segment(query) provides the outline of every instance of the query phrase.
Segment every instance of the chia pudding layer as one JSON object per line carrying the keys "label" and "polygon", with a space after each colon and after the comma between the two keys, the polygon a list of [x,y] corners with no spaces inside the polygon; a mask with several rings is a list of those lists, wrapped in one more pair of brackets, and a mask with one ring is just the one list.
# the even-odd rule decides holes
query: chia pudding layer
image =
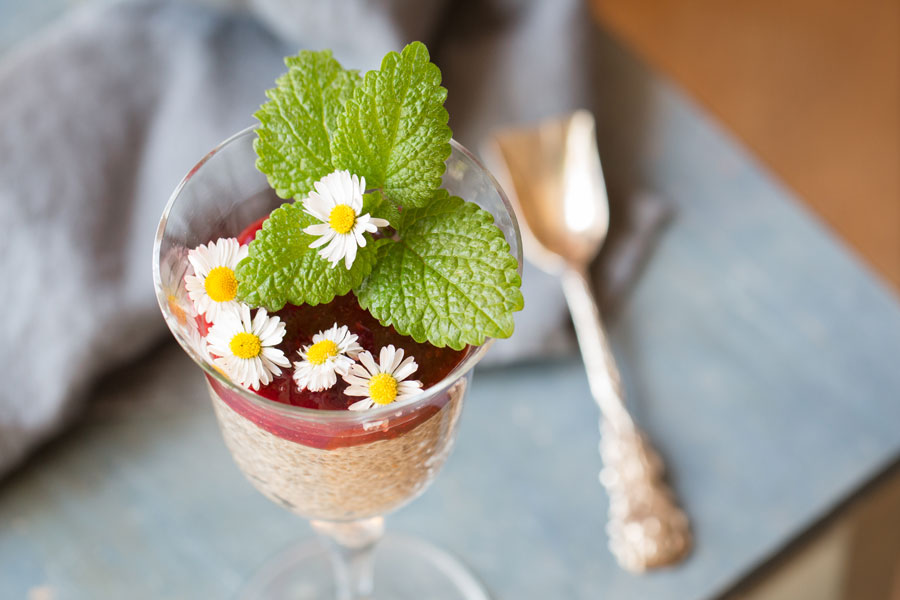
{"label": "chia pudding layer", "polygon": [[382,419],[362,419],[345,423],[330,423],[276,414],[242,398],[208,377],[211,399],[226,443],[241,471],[267,497],[306,518],[339,521],[371,517],[392,511],[419,495],[436,475],[451,451],[468,377],[464,376],[444,391],[425,401],[424,405],[411,407]]}

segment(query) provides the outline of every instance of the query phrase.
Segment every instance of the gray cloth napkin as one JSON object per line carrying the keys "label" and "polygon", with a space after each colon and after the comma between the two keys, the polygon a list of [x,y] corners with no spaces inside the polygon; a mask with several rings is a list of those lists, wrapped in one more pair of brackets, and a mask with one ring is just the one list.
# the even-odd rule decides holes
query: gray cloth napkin
{"label": "gray cloth napkin", "polygon": [[[491,127],[539,118],[589,104],[585,57],[590,56],[590,20],[580,0],[501,2],[419,2],[415,0],[335,0],[331,2],[274,0],[208,1],[203,4],[143,1],[87,6],[7,55],[0,65],[0,276],[4,286],[0,375],[0,475],[67,421],[97,376],[141,355],[166,335],[152,289],[150,262],[153,235],[164,204],[179,180],[205,152],[230,134],[252,123],[251,115],[283,68],[282,57],[303,48],[332,47],[345,67],[374,68],[383,54],[417,38],[429,44],[444,73],[455,136],[474,149]],[[523,280],[527,309],[518,316],[515,340],[499,343],[490,358],[496,363],[537,356],[569,346],[558,283],[528,266]],[[630,257],[618,262],[619,280],[627,280],[646,245],[642,241],[659,220],[643,218],[636,229]]]}

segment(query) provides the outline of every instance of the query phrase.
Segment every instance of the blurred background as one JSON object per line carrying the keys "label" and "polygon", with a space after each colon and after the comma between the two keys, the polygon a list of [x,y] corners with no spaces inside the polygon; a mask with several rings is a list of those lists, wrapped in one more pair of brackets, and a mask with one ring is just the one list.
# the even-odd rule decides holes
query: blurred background
{"label": "blurred background", "polygon": [[[894,311],[900,290],[900,3],[895,0],[584,0],[583,9],[598,33],[600,51],[614,48],[685,97],[689,106],[709,115],[724,137],[747,151],[748,160],[775,188],[796,199],[810,211],[810,219],[820,220],[843,246],[862,260],[859,269],[875,274],[873,288],[886,287],[885,311]],[[716,585],[716,594],[702,597],[756,600],[900,600],[900,471],[894,450],[886,451],[889,459],[859,468],[860,483],[836,500],[835,509],[824,514],[810,512],[795,530],[803,534],[778,540],[778,551],[742,564],[741,575],[724,577]],[[103,452],[114,441],[96,442],[89,429],[52,446],[0,482],[0,516],[6,490],[8,522],[0,521],[0,557],[16,553],[11,535],[4,547],[3,536],[16,510],[65,484],[60,469],[42,469],[55,454],[73,451],[73,443],[93,448],[90,452]],[[0,78],[4,61],[78,10],[103,3],[102,0],[0,0]],[[54,576],[42,571],[42,561],[62,569],[56,561],[36,555],[17,564],[13,570],[0,564],[0,591],[28,588],[30,600],[87,597],[41,582]],[[851,371],[867,378],[877,369],[888,371],[897,354],[882,357],[886,362],[873,366],[861,358],[869,355],[853,344],[863,344],[859,339],[848,343],[846,363]],[[104,380],[99,390],[79,394],[80,408],[85,396],[109,395],[109,390],[123,388],[128,374]],[[883,404],[900,403],[900,389],[881,389],[877,400]],[[475,92],[460,94],[459,113],[482,99]],[[34,525],[27,529],[27,537],[52,539],[53,533]],[[466,121],[466,132],[495,124],[476,117]],[[202,2],[219,11],[242,3],[223,0]],[[78,389],[95,390],[96,381],[75,381]],[[591,598],[586,586],[570,597]],[[513,0],[491,3],[509,9],[518,3]],[[809,303],[824,289],[810,286]],[[461,48],[469,42],[464,34],[456,42]],[[159,183],[170,190],[178,180]],[[629,347],[624,333],[618,344]],[[653,145],[642,151],[652,158]],[[113,403],[110,415],[123,408]],[[615,143],[600,141],[601,150]],[[741,180],[732,182],[739,195]],[[894,430],[900,439],[900,427],[895,421]]]}
{"label": "blurred background", "polygon": [[850,3],[837,0],[767,0],[740,2],[641,0],[633,1],[591,0],[595,17],[657,69],[673,79],[713,113],[776,174],[871,264],[896,290],[900,284],[900,88],[900,4],[891,0],[872,0]]}

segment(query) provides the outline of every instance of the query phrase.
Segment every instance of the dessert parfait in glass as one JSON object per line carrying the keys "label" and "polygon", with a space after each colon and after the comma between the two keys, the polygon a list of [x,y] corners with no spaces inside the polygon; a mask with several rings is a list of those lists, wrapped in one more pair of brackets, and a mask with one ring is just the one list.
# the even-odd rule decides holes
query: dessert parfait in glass
{"label": "dessert parfait in glass", "polygon": [[[285,60],[288,68],[256,115],[259,125],[240,132],[210,152],[180,183],[162,215],[154,249],[154,281],[161,310],[175,338],[203,371],[224,440],[241,472],[266,497],[310,521],[325,545],[297,547],[265,565],[244,588],[243,597],[294,598],[488,598],[481,586],[454,558],[426,543],[390,536],[373,552],[383,533],[383,516],[423,493],[449,455],[472,370],[494,339],[512,334],[512,313],[521,309],[521,243],[513,211],[495,180],[466,150],[451,139],[439,74],[421,43],[385,57],[380,70],[364,75],[343,69],[327,52],[304,52]],[[321,568],[322,557],[329,558],[334,571]]]}

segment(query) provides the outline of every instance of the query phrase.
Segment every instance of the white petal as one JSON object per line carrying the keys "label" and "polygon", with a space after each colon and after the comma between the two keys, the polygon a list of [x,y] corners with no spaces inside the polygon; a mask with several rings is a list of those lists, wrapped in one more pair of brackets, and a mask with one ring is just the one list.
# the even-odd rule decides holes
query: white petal
{"label": "white petal", "polygon": [[251,322],[251,327],[248,331],[261,338],[260,333],[269,320],[267,313],[265,309],[258,309]]}
{"label": "white petal", "polygon": [[418,366],[413,357],[407,357],[393,372],[394,377],[400,382],[416,371]]}
{"label": "white petal", "polygon": [[[252,322],[250,312],[250,308],[245,304],[241,304],[239,308],[239,315],[243,331],[248,332],[252,331]],[[265,314],[265,309],[259,309],[259,312]]]}
{"label": "white petal", "polygon": [[362,366],[354,362],[343,376],[344,381],[351,385],[367,386],[370,380],[371,376]]}
{"label": "white petal", "polygon": [[359,361],[365,368],[370,376],[376,374],[380,371],[378,366],[375,362],[371,352],[365,351],[360,353],[357,358]]}
{"label": "white petal", "polygon": [[234,381],[240,385],[245,385],[247,378],[247,370],[246,361],[229,354],[222,359],[222,367],[226,374]]}
{"label": "white petal", "polygon": [[214,354],[221,357],[228,355],[229,351],[227,343],[223,343],[219,340],[213,339],[211,335],[207,335],[207,344],[210,351]]}
{"label": "white petal", "polygon": [[318,223],[309,226],[303,229],[303,232],[312,235],[319,236],[324,235],[330,232],[334,231],[328,223]]}
{"label": "white petal", "polygon": [[403,349],[397,349],[391,344],[381,349],[379,362],[382,372],[392,373],[403,357]]}
{"label": "white petal", "polygon": [[379,355],[379,372],[384,372],[388,370],[386,368],[392,360],[394,355],[395,350],[393,345],[389,345],[381,348]]}
{"label": "white petal", "polygon": [[358,183],[358,178],[350,174],[349,171],[343,170],[338,172],[337,171],[338,179],[336,187],[339,191],[338,193],[342,202],[350,204],[355,193]]}
{"label": "white petal", "polygon": [[353,233],[356,237],[358,245],[365,245],[365,241],[364,232],[377,233],[377,228],[369,223],[357,223],[353,229]]}
{"label": "white petal", "polygon": [[302,202],[305,212],[317,220],[327,224],[329,218],[331,206],[317,195],[313,194],[309,197],[305,198]]}
{"label": "white petal", "polygon": [[314,191],[310,191],[308,196],[310,204],[318,209],[324,208],[326,216],[334,206],[334,201],[328,187],[321,180],[314,183]]}
{"label": "white petal", "polygon": [[284,336],[286,327],[284,323],[279,320],[276,316],[268,319],[263,325],[257,334],[260,339],[261,345],[265,347],[275,346],[281,342]]}
{"label": "white petal", "polygon": [[270,317],[260,318],[260,313],[258,312],[255,319],[254,319],[252,332],[259,337],[262,344],[265,345],[274,345],[272,344],[265,344],[264,339],[273,335],[277,331],[280,320],[278,317]]}
{"label": "white petal", "polygon": [[353,360],[346,356],[337,356],[333,361],[333,370],[337,373],[343,376],[343,375],[347,374],[350,368],[354,364]]}
{"label": "white petal", "polygon": [[329,183],[333,174],[330,174],[313,183],[315,192],[310,192],[311,199],[318,197],[325,201],[329,201],[330,205],[331,196]]}
{"label": "white petal", "polygon": [[205,315],[207,320],[211,322],[215,322],[214,316],[217,309],[217,303],[213,302],[205,293],[200,299],[198,305],[198,312]]}
{"label": "white petal", "polygon": [[196,275],[202,278],[206,277],[212,268],[211,262],[208,249],[206,245],[201,245],[188,252],[188,260],[193,267]]}
{"label": "white petal", "polygon": [[370,399],[367,398],[351,404],[348,408],[350,410],[357,411],[370,409],[374,406],[374,402]]}
{"label": "white petal", "polygon": [[207,296],[204,303],[204,314],[207,321],[214,323],[222,319],[230,311],[224,306],[228,305],[229,306],[233,303],[229,302],[220,303],[214,301]]}
{"label": "white petal", "polygon": [[398,394],[410,395],[416,393],[421,390],[422,384],[420,381],[414,380],[412,381],[403,381],[398,384]]}
{"label": "white petal", "polygon": [[363,202],[363,197],[361,193],[356,188],[352,193],[352,194],[347,200],[347,204],[353,209],[354,213],[358,216],[362,208]]}
{"label": "white petal", "polygon": [[261,355],[255,360],[258,360],[257,370],[260,378],[263,384],[267,384],[271,379],[269,374],[276,375],[280,375],[281,371],[280,367],[269,360],[263,355]]}
{"label": "white petal", "polygon": [[238,374],[239,378],[243,385],[248,385],[256,379],[253,359],[244,359],[237,357],[232,357],[234,367]]}
{"label": "white petal", "polygon": [[333,387],[337,381],[337,378],[335,374],[332,370],[323,370],[318,372],[318,380],[316,384],[317,389],[313,389],[312,391],[321,391]]}
{"label": "white petal", "polygon": [[[253,373],[255,380],[263,384],[267,384],[271,379],[270,373],[271,373],[278,368],[273,365],[266,365],[266,360],[265,362],[260,355],[251,359],[246,360],[250,365],[251,372]],[[271,371],[268,367],[272,367]],[[280,369],[277,370],[280,374]]]}
{"label": "white petal", "polygon": [[234,266],[232,268],[236,267],[238,263],[249,255],[249,245],[241,245],[238,250],[237,254],[235,258]]}
{"label": "white petal", "polygon": [[357,342],[358,336],[352,335],[347,338],[342,346],[342,351],[348,356],[353,359],[356,359],[359,354],[363,349],[361,345]]}
{"label": "white petal", "polygon": [[284,355],[283,351],[277,348],[266,347],[262,349],[261,355],[267,360],[276,365],[286,368],[290,368],[290,360]]}
{"label": "white petal", "polygon": [[343,380],[352,388],[357,388],[367,390],[370,380],[371,379],[367,378],[361,377],[352,373],[349,373],[342,376]]}
{"label": "white petal", "polygon": [[340,348],[346,335],[347,331],[345,327],[339,327],[336,322],[331,327],[323,332],[326,338],[334,342]]}
{"label": "white petal", "polygon": [[261,382],[263,385],[268,382],[261,377],[258,369],[255,368],[255,364],[248,368],[248,374],[244,381],[244,385],[255,391],[259,389]]}
{"label": "white petal", "polygon": [[273,346],[281,343],[285,336],[286,332],[286,324],[279,320],[276,330],[272,335],[272,336],[263,341],[265,345]]}
{"label": "white petal", "polygon": [[309,244],[309,248],[317,248],[326,244],[333,241],[337,234],[334,230],[329,227],[327,233],[326,233]]}
{"label": "white petal", "polygon": [[329,262],[332,267],[336,264],[336,260],[332,260],[333,247],[330,245],[318,251],[319,256],[325,260]]}
{"label": "white petal", "polygon": [[207,342],[211,349],[215,350],[216,355],[223,356],[227,353],[226,351],[230,338],[226,332],[219,329],[214,325],[207,334]]}
{"label": "white petal", "polygon": [[217,253],[217,266],[230,266],[237,253],[238,246],[237,241],[233,239],[220,238],[213,244]]}
{"label": "white petal", "polygon": [[327,258],[332,264],[332,266],[336,265],[344,256],[344,246],[342,236],[336,235],[327,248],[324,250],[327,254]]}
{"label": "white petal", "polygon": [[185,286],[188,292],[188,296],[197,312],[201,314],[204,312],[200,309],[202,305],[201,301],[206,296],[206,292],[203,284],[203,280],[196,276],[190,275],[185,277]]}
{"label": "white petal", "polygon": [[[345,255],[344,260],[346,269],[350,269],[352,265],[355,260],[357,252],[357,246],[355,240],[348,243],[345,238]],[[346,236],[347,238],[351,238],[351,236]]]}

